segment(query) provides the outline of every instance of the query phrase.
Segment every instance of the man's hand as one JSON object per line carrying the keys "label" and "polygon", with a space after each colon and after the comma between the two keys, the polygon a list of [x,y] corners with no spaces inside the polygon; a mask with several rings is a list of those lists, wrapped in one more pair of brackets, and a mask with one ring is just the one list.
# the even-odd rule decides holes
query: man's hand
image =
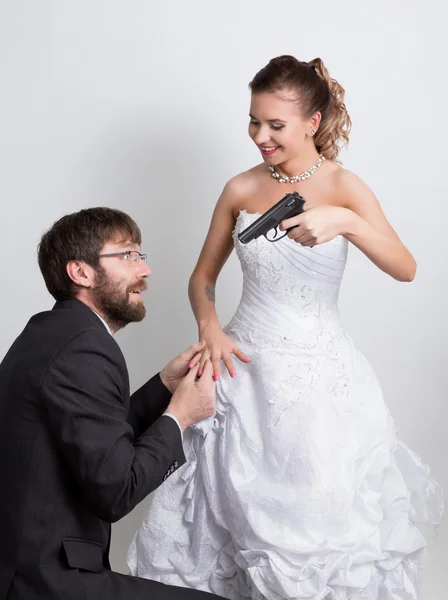
{"label": "man's hand", "polygon": [[166,388],[173,394],[176,390],[184,377],[186,376],[190,369],[190,365],[195,357],[205,349],[205,342],[203,341],[195,344],[173,359],[166,365],[160,374],[161,379]]}
{"label": "man's hand", "polygon": [[211,362],[207,359],[202,376],[198,379],[199,364],[190,369],[190,372],[182,379],[167,408],[167,412],[176,417],[183,431],[189,426],[215,415],[216,409],[216,385],[213,379],[213,371]]}

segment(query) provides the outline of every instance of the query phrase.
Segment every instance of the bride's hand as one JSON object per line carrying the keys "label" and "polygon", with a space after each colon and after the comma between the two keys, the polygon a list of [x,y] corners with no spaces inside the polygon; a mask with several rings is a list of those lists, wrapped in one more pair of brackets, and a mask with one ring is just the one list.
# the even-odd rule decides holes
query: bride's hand
{"label": "bride's hand", "polygon": [[299,215],[286,220],[282,221],[279,228],[283,231],[292,227],[294,228],[287,233],[288,237],[303,246],[312,246],[324,243],[333,239],[338,235],[344,235],[349,230],[349,223],[353,215],[352,211],[343,207],[326,205],[324,206],[317,206],[309,209]]}
{"label": "bride's hand", "polygon": [[235,356],[244,363],[250,363],[251,359],[223,332],[219,324],[210,324],[202,331],[201,340],[206,342],[206,347],[203,352],[195,357],[190,364],[191,369],[200,361],[200,365],[198,375],[201,375],[207,360],[211,360],[213,367],[213,377],[215,381],[219,380],[221,373],[221,361],[222,359],[231,377],[234,378],[236,375],[235,367],[231,355]]}

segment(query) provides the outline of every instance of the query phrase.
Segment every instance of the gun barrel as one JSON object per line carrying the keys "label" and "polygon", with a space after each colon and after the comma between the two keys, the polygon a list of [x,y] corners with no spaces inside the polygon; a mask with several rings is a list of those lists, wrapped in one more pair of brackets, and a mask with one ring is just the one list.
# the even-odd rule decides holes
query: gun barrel
{"label": "gun barrel", "polygon": [[271,230],[276,228],[280,222],[287,218],[300,214],[303,210],[303,205],[305,201],[296,191],[291,194],[286,194],[284,198],[258,218],[255,222],[250,225],[244,230],[238,234],[238,238],[241,243],[246,244],[262,235],[266,235]]}

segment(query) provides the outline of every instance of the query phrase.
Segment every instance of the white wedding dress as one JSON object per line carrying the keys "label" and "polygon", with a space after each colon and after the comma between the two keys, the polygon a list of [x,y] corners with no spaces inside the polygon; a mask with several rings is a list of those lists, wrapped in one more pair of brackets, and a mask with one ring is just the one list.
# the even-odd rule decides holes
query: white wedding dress
{"label": "white wedding dress", "polygon": [[252,359],[252,364],[238,364],[236,380],[224,373],[218,385],[217,415],[184,432],[184,442],[187,464],[177,471],[150,497],[148,513],[128,550],[128,564],[132,574],[166,583],[210,591],[230,599],[385,600],[419,600],[419,571],[425,542],[421,529],[423,523],[438,524],[442,519],[443,494],[418,457],[395,437],[394,425],[375,374],[341,326],[337,302],[347,254],[347,239],[340,237],[312,249],[300,246],[287,238],[272,244],[262,237],[243,246],[235,235],[259,216],[241,211],[234,233],[236,250],[244,273],[242,300],[225,331]]}

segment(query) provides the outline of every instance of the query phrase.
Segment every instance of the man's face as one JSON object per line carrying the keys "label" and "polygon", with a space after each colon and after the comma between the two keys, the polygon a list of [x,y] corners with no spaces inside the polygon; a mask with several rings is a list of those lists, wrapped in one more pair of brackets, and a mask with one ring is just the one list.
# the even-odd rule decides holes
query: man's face
{"label": "man's face", "polygon": [[143,259],[139,257],[140,247],[132,242],[108,242],[101,251],[101,255],[125,252],[129,254],[114,256],[104,256],[100,258],[100,265],[95,274],[95,283],[92,289],[93,301],[98,310],[115,330],[123,327],[129,323],[141,321],[145,317],[146,311],[141,293],[148,288],[145,279],[151,275],[151,271]]}

